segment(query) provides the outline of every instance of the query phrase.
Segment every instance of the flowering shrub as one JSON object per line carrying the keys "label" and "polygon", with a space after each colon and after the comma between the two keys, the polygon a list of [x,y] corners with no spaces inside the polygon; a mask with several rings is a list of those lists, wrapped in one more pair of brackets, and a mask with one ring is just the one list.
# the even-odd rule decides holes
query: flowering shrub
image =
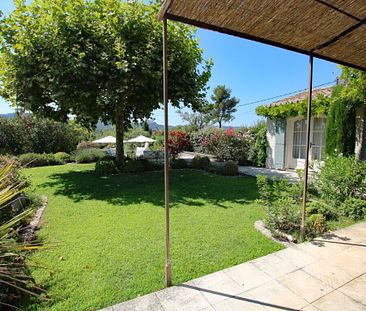
{"label": "flowering shrub", "polygon": [[176,130],[178,131],[172,131],[169,133],[168,144],[169,152],[174,156],[185,150],[186,151],[192,150],[192,146],[190,141],[189,136],[186,132]]}
{"label": "flowering shrub", "polygon": [[191,137],[191,141],[195,152],[211,154],[215,156],[218,161],[225,161],[232,160],[236,162],[248,159],[248,154],[251,145],[254,141],[253,135],[248,131],[241,131],[237,132],[230,128],[226,130],[218,129],[211,129],[198,132]]}

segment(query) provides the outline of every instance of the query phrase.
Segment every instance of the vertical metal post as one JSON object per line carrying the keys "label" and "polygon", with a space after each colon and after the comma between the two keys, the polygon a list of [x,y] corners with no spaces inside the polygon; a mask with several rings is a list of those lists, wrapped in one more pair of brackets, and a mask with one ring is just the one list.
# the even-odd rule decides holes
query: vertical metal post
{"label": "vertical metal post", "polygon": [[300,240],[304,242],[305,234],[305,229],[306,207],[307,199],[308,177],[309,164],[310,148],[310,140],[311,118],[312,91],[313,77],[313,55],[310,51],[309,60],[309,81],[308,88],[309,86],[308,95],[307,121],[306,147],[306,154],[304,172],[304,180],[303,199],[302,214],[300,232]]}
{"label": "vertical metal post", "polygon": [[168,138],[169,133],[168,122],[168,57],[167,26],[167,20],[165,17],[163,20],[163,91],[164,113],[164,181],[165,203],[165,235],[166,249],[165,272],[165,283],[167,287],[172,285],[171,267],[170,256],[170,221],[169,198],[169,161]]}

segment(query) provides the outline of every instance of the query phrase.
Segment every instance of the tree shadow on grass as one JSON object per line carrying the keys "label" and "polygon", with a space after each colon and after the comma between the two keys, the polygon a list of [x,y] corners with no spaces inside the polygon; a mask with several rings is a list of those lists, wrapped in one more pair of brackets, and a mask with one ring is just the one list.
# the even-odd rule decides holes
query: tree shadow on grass
{"label": "tree shadow on grass", "polygon": [[[79,202],[85,200],[99,200],[107,202],[114,205],[126,205],[144,203],[149,203],[157,206],[164,207],[164,179],[163,172],[148,172],[136,174],[127,174],[111,176],[98,176],[92,171],[71,171],[67,172],[53,174],[49,177],[49,181],[39,185],[41,187],[54,189],[53,195],[61,195],[70,198],[75,202]],[[187,170],[171,171],[170,186],[170,202],[172,207],[177,207],[184,205],[204,206],[208,203],[215,206],[223,208],[229,208],[231,203],[247,204],[253,202],[257,197],[257,188],[254,178],[246,177],[231,178],[209,174],[201,172]]]}

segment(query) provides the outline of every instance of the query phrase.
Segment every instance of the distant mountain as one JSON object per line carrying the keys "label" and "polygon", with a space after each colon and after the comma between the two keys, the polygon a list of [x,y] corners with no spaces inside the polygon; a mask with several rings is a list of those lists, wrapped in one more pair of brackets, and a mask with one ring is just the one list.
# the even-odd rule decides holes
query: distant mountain
{"label": "distant mountain", "polygon": [[0,113],[0,117],[9,118],[14,118],[16,114],[14,111],[13,113],[1,114]]}
{"label": "distant mountain", "polygon": [[[160,131],[164,130],[164,125],[156,123],[156,122],[152,120],[147,120],[149,127],[152,131]],[[96,131],[99,131],[113,129],[113,125],[109,123],[107,124],[102,123],[104,122],[99,121],[96,128]],[[169,128],[173,128],[173,126],[169,126]],[[138,127],[141,127],[141,125],[138,125]]]}
{"label": "distant mountain", "polygon": [[[148,120],[148,124],[150,129],[154,131],[161,131],[164,129],[164,125],[159,124],[152,120]],[[110,124],[104,124],[103,122],[99,121],[98,122],[96,127],[96,131],[100,131],[104,130],[113,129],[113,125],[109,123]],[[14,113],[0,114],[0,117],[10,118],[14,118],[16,114],[15,111]],[[171,126],[168,128],[172,128]]]}

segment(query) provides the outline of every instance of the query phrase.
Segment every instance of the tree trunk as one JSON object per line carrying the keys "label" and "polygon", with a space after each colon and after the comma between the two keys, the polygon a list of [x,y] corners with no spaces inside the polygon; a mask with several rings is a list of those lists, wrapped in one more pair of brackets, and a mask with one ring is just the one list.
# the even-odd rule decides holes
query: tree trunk
{"label": "tree trunk", "polygon": [[116,161],[117,165],[123,165],[124,161],[124,146],[123,142],[124,138],[124,122],[122,108],[121,106],[117,104],[116,107],[115,111],[116,115],[115,114],[116,130]]}
{"label": "tree trunk", "polygon": [[222,126],[222,120],[220,118],[218,122],[219,123],[219,127],[221,130]]}

